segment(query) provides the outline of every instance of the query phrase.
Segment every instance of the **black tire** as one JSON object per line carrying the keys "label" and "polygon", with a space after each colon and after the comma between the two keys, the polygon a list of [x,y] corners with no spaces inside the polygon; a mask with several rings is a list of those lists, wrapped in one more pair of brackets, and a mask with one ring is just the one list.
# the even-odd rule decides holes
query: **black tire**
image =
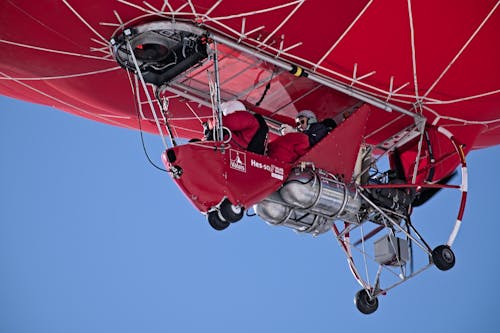
{"label": "black tire", "polygon": [[370,298],[369,294],[368,293],[364,288],[356,293],[354,301],[357,308],[361,313],[366,314],[370,314],[374,312],[378,309],[378,298],[376,297]]}
{"label": "black tire", "polygon": [[440,270],[445,271],[451,269],[455,264],[455,256],[453,252],[449,246],[445,245],[441,245],[437,247],[432,251],[432,259],[435,266]]}
{"label": "black tire", "polygon": [[207,218],[209,223],[212,228],[218,231],[221,231],[229,227],[230,223],[221,219],[219,216],[217,211],[211,211],[213,212],[209,212]]}
{"label": "black tire", "polygon": [[224,219],[229,222],[232,223],[239,221],[243,216],[244,212],[243,208],[239,206],[234,206],[228,199],[224,199],[220,205],[220,213],[223,218]]}

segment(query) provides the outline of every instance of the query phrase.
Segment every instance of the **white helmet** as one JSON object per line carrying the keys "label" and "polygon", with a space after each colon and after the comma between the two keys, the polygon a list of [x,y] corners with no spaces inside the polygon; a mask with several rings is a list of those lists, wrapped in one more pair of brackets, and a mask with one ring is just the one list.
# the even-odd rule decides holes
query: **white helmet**
{"label": "white helmet", "polygon": [[226,116],[236,111],[245,111],[246,109],[245,105],[241,102],[237,100],[232,100],[220,104],[220,108],[224,116]]}
{"label": "white helmet", "polygon": [[308,124],[316,123],[317,121],[317,119],[315,115],[312,111],[308,110],[303,110],[299,112],[298,113],[296,117],[296,118],[303,117],[308,118]]}

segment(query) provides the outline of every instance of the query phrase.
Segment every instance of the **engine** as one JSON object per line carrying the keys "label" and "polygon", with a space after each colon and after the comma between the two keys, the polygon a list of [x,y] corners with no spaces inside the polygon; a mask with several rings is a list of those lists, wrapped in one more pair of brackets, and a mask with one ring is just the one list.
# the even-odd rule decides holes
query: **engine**
{"label": "engine", "polygon": [[203,61],[208,56],[207,52],[206,39],[202,30],[187,24],[170,22],[152,22],[126,29],[123,33],[112,38],[111,42],[116,61],[124,68],[134,73],[139,69],[145,82],[159,86],[172,80],[177,76]]}
{"label": "engine", "polygon": [[355,188],[350,188],[345,184],[336,180],[331,176],[319,170],[305,169],[307,170],[294,169],[280,190],[272,194],[254,207],[256,214],[264,220],[271,224],[289,227],[299,232],[304,232],[316,235],[326,232],[331,228],[334,220],[339,219],[351,223],[359,223],[358,216],[362,203],[362,199]]}

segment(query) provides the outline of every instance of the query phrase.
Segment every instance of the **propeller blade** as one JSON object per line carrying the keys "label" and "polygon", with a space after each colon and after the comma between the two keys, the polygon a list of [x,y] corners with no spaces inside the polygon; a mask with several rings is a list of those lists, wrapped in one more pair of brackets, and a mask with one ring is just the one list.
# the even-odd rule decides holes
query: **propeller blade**
{"label": "propeller blade", "polygon": [[[423,188],[423,189],[419,191],[416,195],[415,199],[413,200],[412,205],[413,207],[417,207],[422,205],[432,198],[435,195],[443,188]],[[457,172],[458,171],[454,171],[454,172],[438,181],[437,184],[444,185],[448,184],[449,181],[456,176]]]}

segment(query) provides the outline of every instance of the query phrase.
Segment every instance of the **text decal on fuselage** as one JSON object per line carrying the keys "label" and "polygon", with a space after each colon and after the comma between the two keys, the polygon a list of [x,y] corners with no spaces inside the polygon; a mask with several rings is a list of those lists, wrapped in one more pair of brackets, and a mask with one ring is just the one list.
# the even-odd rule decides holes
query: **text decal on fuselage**
{"label": "text decal on fuselage", "polygon": [[278,167],[273,164],[269,164],[263,163],[256,161],[253,159],[251,159],[250,164],[253,167],[269,171],[271,175],[271,177],[281,180],[283,180],[284,176],[284,169],[280,167]]}
{"label": "text decal on fuselage", "polygon": [[237,170],[241,172],[245,172],[246,174],[246,153],[240,152],[236,150],[230,149],[230,168]]}

